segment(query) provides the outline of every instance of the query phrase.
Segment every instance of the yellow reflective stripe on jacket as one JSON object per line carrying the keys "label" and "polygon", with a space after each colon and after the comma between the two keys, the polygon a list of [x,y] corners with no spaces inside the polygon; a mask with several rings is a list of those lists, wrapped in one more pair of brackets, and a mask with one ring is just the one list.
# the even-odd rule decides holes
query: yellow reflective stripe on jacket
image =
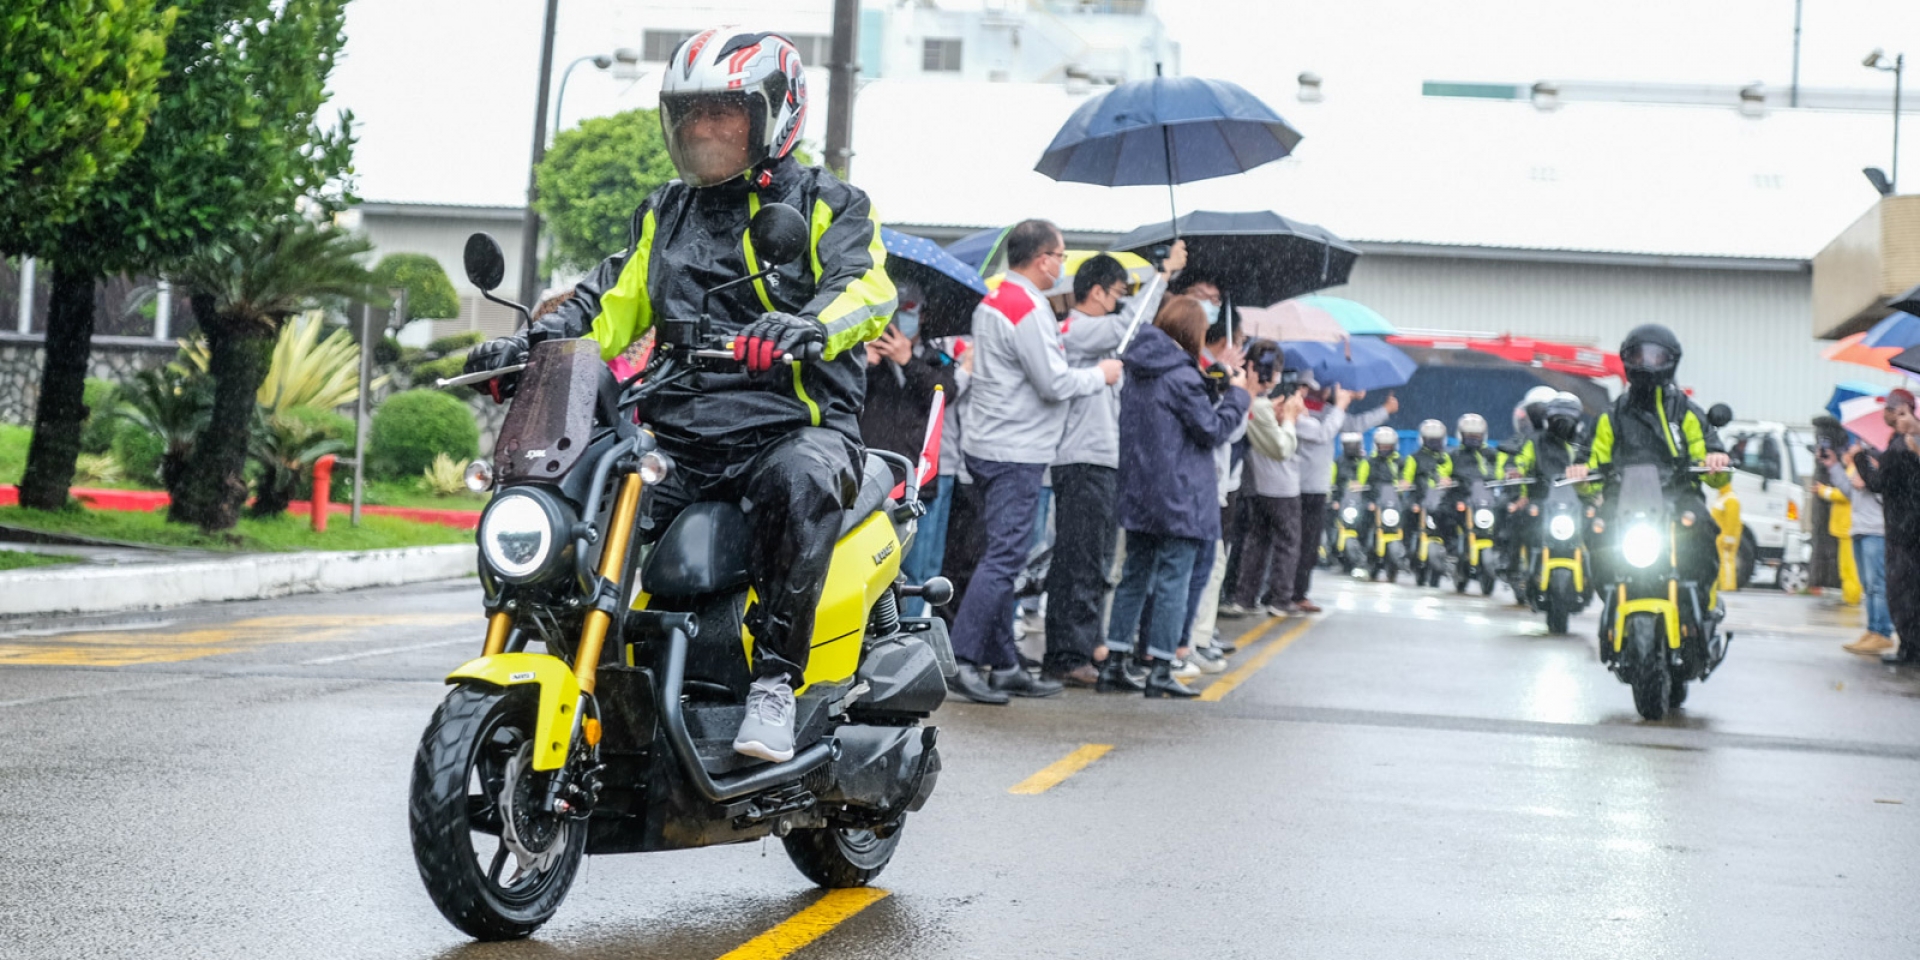
{"label": "yellow reflective stripe on jacket", "polygon": [[821,423],[821,413],[818,406],[805,391],[803,384],[803,364],[799,362],[789,364],[792,372],[792,385],[796,398],[802,401],[809,411],[811,425],[818,427]]}
{"label": "yellow reflective stripe on jacket", "polygon": [[593,320],[587,336],[599,344],[601,357],[608,361],[618,356],[649,329],[653,320],[651,303],[647,288],[649,265],[656,222],[654,213],[650,208],[644,216],[639,239],[622,269],[615,286],[601,295],[599,313]]}
{"label": "yellow reflective stripe on jacket", "polygon": [[[759,272],[760,262],[755,253],[751,237],[751,229],[742,232],[742,243],[746,267],[749,273]],[[775,308],[766,289],[763,277],[753,280],[752,285],[764,309],[770,313],[775,312]],[[757,192],[749,192],[748,197],[749,220],[758,214],[761,208],[761,203]]]}
{"label": "yellow reflective stripe on jacket", "polygon": [[[1656,407],[1661,424],[1661,433],[1671,456],[1677,459],[1681,456],[1674,443],[1672,423],[1667,419],[1664,392],[1663,387],[1656,387],[1655,394]],[[1688,415],[1683,415],[1683,421],[1690,419],[1690,410]]]}
{"label": "yellow reflective stripe on jacket", "polygon": [[1591,470],[1608,465],[1611,461],[1614,436],[1610,413],[1603,413],[1596,419],[1588,464]]}
{"label": "yellow reflective stripe on jacket", "polygon": [[[878,337],[893,313],[897,302],[897,289],[885,270],[886,255],[877,219],[868,248],[871,265],[864,274],[851,280],[846,286],[818,315],[817,319],[826,326],[827,342],[823,356],[830,360],[850,349]],[[821,239],[833,223],[833,212],[824,200],[816,200],[811,219],[811,260],[816,283],[821,283],[823,272],[819,247]]]}

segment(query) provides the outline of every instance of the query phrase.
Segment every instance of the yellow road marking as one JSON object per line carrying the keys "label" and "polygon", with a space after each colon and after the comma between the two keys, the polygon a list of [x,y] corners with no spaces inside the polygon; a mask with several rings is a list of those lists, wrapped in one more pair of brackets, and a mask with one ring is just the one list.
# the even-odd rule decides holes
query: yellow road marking
{"label": "yellow road marking", "polygon": [[1112,745],[1100,744],[1088,744],[1080,747],[1010,789],[1010,793],[1018,795],[1035,795],[1045,792],[1092,763],[1112,750]]}
{"label": "yellow road marking", "polygon": [[218,625],[176,630],[120,630],[105,628],[31,639],[0,637],[0,666],[15,665],[112,667],[139,664],[179,662],[247,650],[269,644],[301,642],[337,641],[359,631],[371,639],[381,639],[385,635],[374,631],[381,627],[452,626],[465,623],[481,624],[477,614],[404,614],[400,615],[285,616],[253,618]]}
{"label": "yellow road marking", "polygon": [[831,890],[813,904],[787,920],[723,956],[718,960],[778,960],[789,956],[833,929],[842,922],[889,895],[889,891],[870,887]]}
{"label": "yellow road marking", "polygon": [[1212,683],[1203,689],[1198,699],[1204,702],[1218,702],[1264,666],[1316,623],[1314,619],[1303,619],[1300,623],[1279,637],[1269,642],[1239,667],[1222,675]]}

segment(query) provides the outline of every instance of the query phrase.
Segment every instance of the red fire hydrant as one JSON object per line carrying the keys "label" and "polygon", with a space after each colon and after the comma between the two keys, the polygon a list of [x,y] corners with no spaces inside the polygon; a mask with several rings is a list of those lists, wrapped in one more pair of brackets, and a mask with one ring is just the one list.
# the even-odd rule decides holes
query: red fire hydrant
{"label": "red fire hydrant", "polygon": [[317,533],[325,534],[330,505],[331,474],[337,459],[335,455],[329,454],[316,459],[313,468],[313,489],[311,501],[311,517],[312,529]]}

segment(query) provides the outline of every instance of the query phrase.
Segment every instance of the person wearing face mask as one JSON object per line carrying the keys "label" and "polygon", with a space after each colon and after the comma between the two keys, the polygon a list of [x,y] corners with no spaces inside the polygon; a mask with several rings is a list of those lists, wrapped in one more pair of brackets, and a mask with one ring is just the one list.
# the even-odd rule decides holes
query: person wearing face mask
{"label": "person wearing face mask", "polygon": [[[1126,670],[1124,650],[1118,659],[1105,651],[1101,623],[1119,536],[1115,513],[1119,459],[1119,384],[1071,400],[1062,438],[1050,468],[1055,538],[1047,579],[1046,652],[1043,659],[1043,676],[1074,686],[1137,692],[1142,688]],[[1086,369],[1116,355],[1135,315],[1153,316],[1161,297],[1157,292],[1142,303],[1126,302],[1130,284],[1126,268],[1112,256],[1098,255],[1081,263],[1073,279],[1073,307],[1060,325],[1060,336],[1069,366]],[[1176,243],[1161,271],[1169,276],[1184,267],[1184,243]]]}
{"label": "person wearing face mask", "polygon": [[1032,676],[1021,665],[1013,634],[1016,576],[1025,568],[1044,474],[1056,457],[1074,398],[1100,393],[1119,381],[1122,367],[1118,359],[1101,360],[1091,367],[1076,369],[1068,364],[1053,310],[1043,292],[1058,283],[1066,253],[1063,234],[1048,220],[1027,220],[1011,228],[1005,240],[1009,269],[1000,287],[974,310],[973,367],[967,404],[962,417],[963,453],[984,521],[986,544],[955,617],[951,642],[960,667],[949,683],[954,692],[980,703],[1005,704],[1008,696],[1041,697],[1061,693],[1061,682]]}
{"label": "person wearing face mask", "polygon": [[1581,402],[1572,393],[1556,392],[1555,396],[1542,406],[1543,428],[1539,435],[1529,440],[1511,462],[1512,471],[1530,481],[1524,489],[1537,495],[1536,488],[1549,484],[1566,474],[1570,466],[1581,462],[1583,458],[1578,442],[1582,411]]}
{"label": "person wearing face mask", "polygon": [[[860,419],[863,441],[869,448],[889,451],[917,460],[925,440],[926,426],[939,373],[922,353],[917,340],[920,291],[901,283],[900,304],[892,321],[879,338],[864,345],[867,361],[866,396]],[[937,485],[926,492],[937,495]]]}
{"label": "person wearing face mask", "polygon": [[[1679,514],[1689,511],[1702,518],[1710,516],[1701,488],[1702,482],[1717,488],[1728,483],[1729,458],[1714,427],[1674,381],[1683,350],[1671,329],[1648,323],[1630,330],[1619,351],[1628,376],[1628,389],[1595,422],[1587,463],[1571,464],[1566,474],[1575,481],[1616,462],[1624,465],[1653,464],[1662,468],[1665,487]],[[1718,581],[1717,525],[1707,522],[1681,528],[1687,531],[1679,564],[1685,578],[1706,584]],[[1605,503],[1615,502],[1615,479],[1610,479]],[[1704,476],[1689,472],[1698,463],[1708,470]]]}

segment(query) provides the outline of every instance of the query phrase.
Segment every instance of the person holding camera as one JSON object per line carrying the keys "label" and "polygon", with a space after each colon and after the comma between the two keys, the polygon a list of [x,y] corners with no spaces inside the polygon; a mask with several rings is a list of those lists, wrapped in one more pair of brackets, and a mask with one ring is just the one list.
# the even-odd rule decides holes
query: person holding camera
{"label": "person holding camera", "polygon": [[1858,640],[1842,647],[1852,653],[1875,656],[1896,648],[1892,636],[1894,630],[1887,601],[1885,574],[1885,518],[1880,496],[1866,487],[1865,474],[1876,469],[1880,457],[1873,451],[1857,442],[1841,454],[1833,445],[1822,440],[1815,456],[1829,483],[1819,488],[1831,492],[1823,495],[1844,497],[1850,506],[1851,542],[1866,620],[1866,630]]}
{"label": "person holding camera", "polygon": [[1274,605],[1266,613],[1283,616],[1292,599],[1296,563],[1301,562],[1301,481],[1296,424],[1306,409],[1300,392],[1312,383],[1311,376],[1279,371],[1280,345],[1271,341],[1257,341],[1246,350],[1255,390],[1248,430],[1247,470],[1252,480],[1237,579],[1229,601],[1219,609],[1225,616],[1243,616],[1261,609],[1262,592],[1271,590]]}

